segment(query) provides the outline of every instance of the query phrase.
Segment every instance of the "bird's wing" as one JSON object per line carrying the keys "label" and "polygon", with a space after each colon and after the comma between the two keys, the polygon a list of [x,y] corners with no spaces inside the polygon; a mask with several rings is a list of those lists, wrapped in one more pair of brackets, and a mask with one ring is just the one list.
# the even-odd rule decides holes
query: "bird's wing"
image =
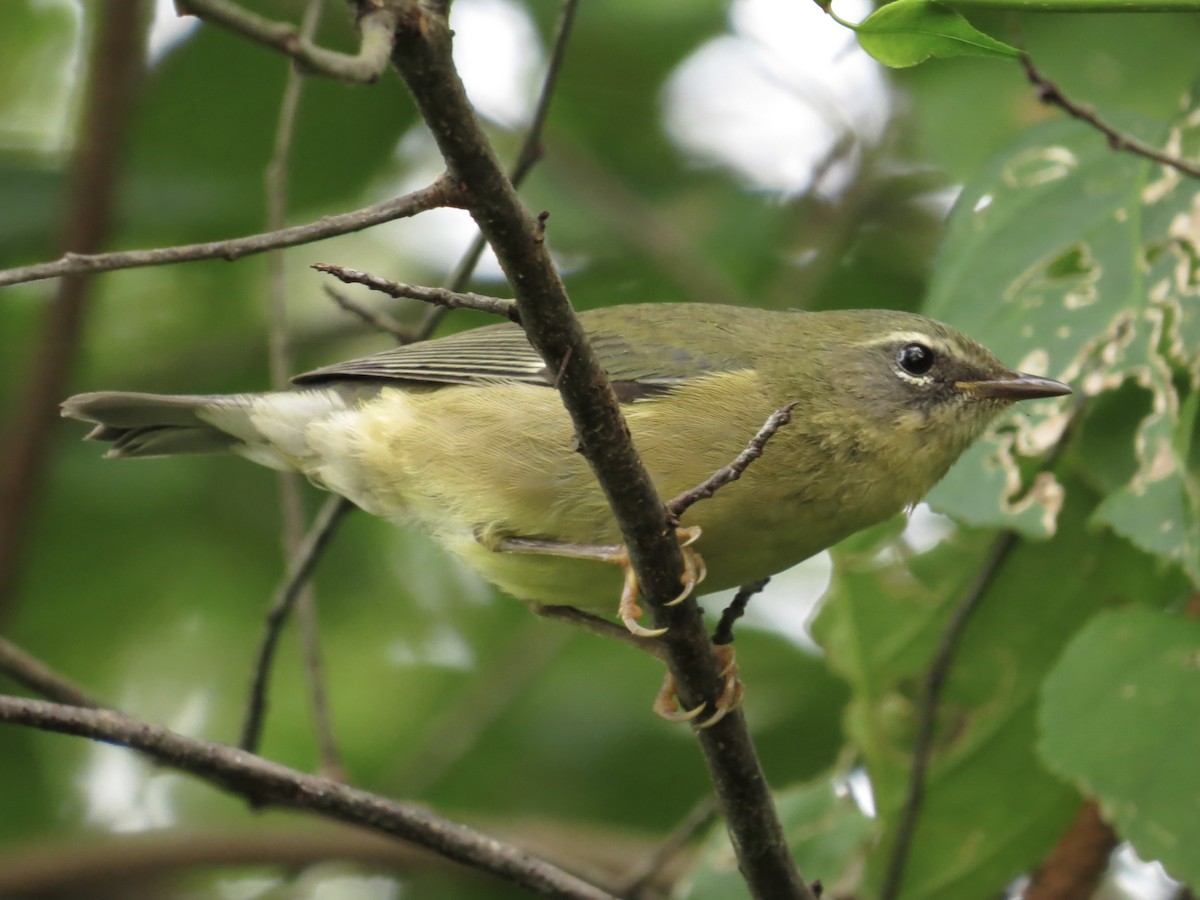
{"label": "bird's wing", "polygon": [[[394,348],[376,354],[324,367],[295,377],[293,381],[300,385],[352,379],[392,380],[436,384],[470,384],[502,381],[552,385],[555,378],[518,326],[506,323],[466,331],[438,339]],[[650,341],[631,341],[620,331],[601,327],[588,329],[592,346],[623,401],[659,394],[699,374],[751,368],[747,362],[728,356],[728,341],[675,343],[669,334],[658,330]]]}

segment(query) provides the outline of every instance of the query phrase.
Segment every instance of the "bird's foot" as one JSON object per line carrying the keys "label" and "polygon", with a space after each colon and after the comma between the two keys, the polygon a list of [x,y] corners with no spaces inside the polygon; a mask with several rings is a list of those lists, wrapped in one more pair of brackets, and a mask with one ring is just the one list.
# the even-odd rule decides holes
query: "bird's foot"
{"label": "bird's foot", "polygon": [[[504,538],[498,542],[497,549],[507,552],[531,553],[597,560],[621,566],[624,578],[623,586],[618,606],[618,616],[629,632],[639,637],[652,638],[660,636],[666,632],[665,628],[649,629],[639,623],[645,612],[638,603],[640,587],[626,547],[622,545],[599,545],[526,538]],[[706,568],[700,553],[692,547],[701,535],[701,529],[696,526],[676,528],[684,562],[684,571],[681,577],[682,591],[665,605],[672,606],[683,602],[706,576]]]}
{"label": "bird's foot", "polygon": [[[697,724],[697,728],[710,728],[739,707],[744,696],[745,686],[739,679],[733,644],[723,644],[713,647],[721,667],[721,675],[723,679],[723,690],[714,705],[715,709],[709,716]],[[671,722],[692,722],[706,710],[706,704],[701,704],[689,710],[681,709],[673,676],[668,670],[661,689],[653,705],[654,712]]]}

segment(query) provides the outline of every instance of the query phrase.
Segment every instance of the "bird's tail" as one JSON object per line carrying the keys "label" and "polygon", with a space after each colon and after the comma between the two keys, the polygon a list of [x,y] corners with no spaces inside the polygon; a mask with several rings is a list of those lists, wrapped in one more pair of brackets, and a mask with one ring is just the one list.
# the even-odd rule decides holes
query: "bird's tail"
{"label": "bird's tail", "polygon": [[114,458],[134,458],[224,452],[232,452],[280,470],[306,469],[305,459],[310,453],[307,436],[308,425],[348,406],[347,397],[331,389],[317,389],[254,394],[214,395],[167,395],[121,392],[94,392],[74,396],[61,403],[62,415],[96,425],[85,438],[112,444],[106,456]]}

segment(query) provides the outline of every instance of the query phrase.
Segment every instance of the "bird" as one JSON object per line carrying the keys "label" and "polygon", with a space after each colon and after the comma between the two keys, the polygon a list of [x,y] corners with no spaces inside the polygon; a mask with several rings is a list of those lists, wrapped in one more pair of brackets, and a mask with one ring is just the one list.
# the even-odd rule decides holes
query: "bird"
{"label": "bird", "polygon": [[[681,542],[689,545],[685,592],[705,576],[709,591],[733,588],[780,572],[917,503],[997,415],[1017,401],[1066,395],[1071,389],[1060,381],[1014,371],[976,341],[953,328],[916,313],[887,310],[776,311],[692,302],[610,306],[578,313],[580,322],[619,399],[635,447],[661,497],[673,497],[694,487],[731,461],[774,411],[791,404],[791,417],[738,480],[686,510],[679,522]],[[517,324],[504,322],[398,347],[301,374],[287,390],[221,395],[169,395],[108,391],[80,394],[63,401],[62,414],[95,425],[86,438],[110,444],[109,458],[139,458],[228,451],[274,469],[299,472],[316,484],[393,523],[421,528],[485,579],[539,611],[564,606],[607,616],[620,596],[619,614],[632,633],[655,635],[637,621],[636,590],[615,518],[578,445],[551,372]]]}

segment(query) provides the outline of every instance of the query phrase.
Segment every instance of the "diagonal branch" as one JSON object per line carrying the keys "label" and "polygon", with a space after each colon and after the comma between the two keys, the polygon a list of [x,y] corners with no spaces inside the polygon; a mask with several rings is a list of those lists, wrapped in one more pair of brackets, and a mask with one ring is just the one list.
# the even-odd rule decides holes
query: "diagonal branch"
{"label": "diagonal branch", "polygon": [[[1017,532],[1007,530],[996,539],[962,600],[957,604],[939,641],[924,679],[919,709],[919,717],[905,799],[896,827],[896,834],[887,862],[880,894],[881,900],[893,900],[900,896],[908,856],[924,797],[925,780],[932,760],[934,731],[943,688],[952,668],[956,654],[969,624],[1020,541]],[[1050,471],[1061,457],[1084,407],[1082,400],[1075,405],[1067,425],[1040,464],[1041,471]]]}
{"label": "diagonal branch", "polygon": [[1073,118],[1086,123],[1104,135],[1113,150],[1129,152],[1169,167],[1193,178],[1200,178],[1200,165],[1168,154],[1121,131],[1099,118],[1094,110],[1073,100],[1064,94],[1059,86],[1040,72],[1027,54],[1022,54],[1020,61],[1030,82],[1037,88],[1038,96],[1042,103],[1059,108]]}
{"label": "diagonal branch", "polygon": [[143,752],[160,763],[193,774],[209,782],[245,796],[257,803],[311,812],[406,840],[539,894],[583,900],[611,900],[611,895],[544,861],[478,831],[440,817],[423,808],[390,800],[334,781],[292,769],[227,745],[185,736],[109,709],[91,709],[0,695],[0,721],[122,745]]}
{"label": "diagonal branch", "polygon": [[727,465],[719,469],[703,482],[669,501],[666,505],[669,514],[677,520],[686,510],[699,501],[713,497],[719,489],[739,479],[751,463],[761,457],[767,443],[782,426],[790,422],[792,412],[797,404],[793,402],[773,412],[741,453]]}
{"label": "diagonal branch", "polygon": [[266,713],[266,696],[272,663],[283,623],[300,597],[323,550],[333,535],[338,521],[354,507],[347,499],[338,496],[328,498],[321,508],[308,532],[298,546],[285,578],[268,608],[256,655],[247,710],[243,722],[239,746],[251,753],[258,746]]}
{"label": "diagonal branch", "polygon": [[[315,589],[308,582],[299,595],[297,621],[312,723],[322,774],[345,781],[344,770],[334,733],[325,680],[319,633]],[[273,153],[264,173],[264,193],[268,229],[277,230],[285,226],[289,201],[288,183],[291,170],[292,149],[305,78],[297,64],[290,64],[281,102]],[[284,250],[280,249],[268,253],[269,286],[267,308],[269,325],[268,348],[272,388],[279,391],[287,386],[293,363],[287,311],[287,281]],[[304,526],[299,473],[277,472],[280,500],[282,550],[289,558],[295,554],[303,538]],[[301,19],[300,37],[306,40],[316,32],[326,0],[308,0]],[[255,674],[253,684],[263,681]]]}
{"label": "diagonal branch", "polygon": [[439,288],[397,282],[365,272],[331,264],[319,263],[310,266],[315,270],[329,274],[348,284],[359,284],[392,297],[413,299],[448,309],[472,309],[498,315],[519,323],[516,303],[510,299],[492,297],[468,292],[460,292]]}
{"label": "diagonal branch", "polygon": [[68,705],[101,709],[104,705],[72,681],[54,670],[40,660],[4,638],[0,638],[0,673],[46,698]]}
{"label": "diagonal branch", "polygon": [[[550,371],[560,372],[559,389],[574,423],[580,447],[604,489],[625,538],[634,567],[659,627],[669,628],[664,639],[681,700],[690,707],[721,695],[722,677],[695,600],[673,607],[664,606],[678,591],[684,562],[665,508],[631,444],[616,398],[582,331],[546,247],[542,227],[518,199],[470,105],[452,61],[450,32],[445,18],[417,2],[409,2],[402,11],[393,61],[405,80],[451,172],[470,189],[465,204],[497,256],[514,291],[524,328]],[[744,875],[755,897],[812,899],[812,893],[796,871],[743,717],[737,713],[698,733]]]}
{"label": "diagonal branch", "polygon": [[224,27],[260,44],[276,49],[289,56],[307,73],[327,76],[351,82],[374,83],[387,67],[392,46],[396,15],[390,4],[380,3],[368,7],[359,17],[360,47],[356,56],[328,50],[316,45],[308,34],[289,23],[271,21],[228,0],[175,0],[179,15],[194,15],[210,23]]}
{"label": "diagonal branch", "polygon": [[319,241],[327,238],[363,230],[382,223],[413,216],[430,209],[460,205],[459,188],[444,175],[425,188],[372,206],[346,213],[323,217],[311,223],[225,240],[160,248],[99,254],[66,253],[58,260],[4,270],[0,270],[0,287],[58,277],[202,260],[221,259],[232,261],[252,254]]}

